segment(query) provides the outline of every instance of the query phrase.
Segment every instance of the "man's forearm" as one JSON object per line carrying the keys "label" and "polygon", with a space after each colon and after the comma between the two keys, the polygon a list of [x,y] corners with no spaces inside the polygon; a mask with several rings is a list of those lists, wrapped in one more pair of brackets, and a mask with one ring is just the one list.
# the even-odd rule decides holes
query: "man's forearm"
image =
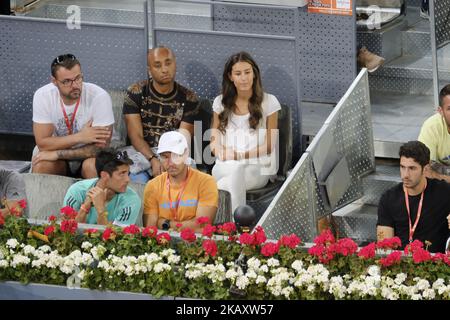
{"label": "man's forearm", "polygon": [[98,151],[104,148],[100,147],[99,147],[93,144],[92,144],[81,147],[73,149],[57,150],[57,155],[59,160],[82,160],[95,157]]}
{"label": "man's forearm", "polygon": [[130,140],[134,148],[139,152],[145,156],[145,158],[149,159],[152,155],[154,155],[150,147],[146,141],[142,138],[135,138]]}

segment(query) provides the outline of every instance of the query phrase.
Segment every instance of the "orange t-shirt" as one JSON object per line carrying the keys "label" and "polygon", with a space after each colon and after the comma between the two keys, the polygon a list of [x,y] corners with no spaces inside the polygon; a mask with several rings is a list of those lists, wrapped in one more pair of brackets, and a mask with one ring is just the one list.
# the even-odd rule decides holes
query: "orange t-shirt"
{"label": "orange t-shirt", "polygon": [[[168,174],[165,172],[149,181],[146,186],[144,192],[144,214],[151,214],[158,213],[159,217],[171,220],[180,221],[185,221],[195,218],[198,207],[218,207],[218,190],[216,182],[212,176],[191,168],[189,168],[188,179],[180,199],[178,209],[176,210],[176,203],[182,188],[183,183],[177,186],[170,185],[170,198],[172,202],[172,209],[170,209],[168,192],[167,187],[167,182]],[[173,217],[176,211],[177,218]]]}

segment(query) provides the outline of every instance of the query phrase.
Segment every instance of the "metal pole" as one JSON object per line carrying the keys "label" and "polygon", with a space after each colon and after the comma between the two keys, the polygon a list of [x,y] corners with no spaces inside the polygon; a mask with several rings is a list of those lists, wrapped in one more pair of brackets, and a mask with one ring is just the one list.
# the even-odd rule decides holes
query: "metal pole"
{"label": "metal pole", "polygon": [[157,46],[156,38],[155,25],[155,19],[156,15],[155,10],[155,5],[154,0],[147,0],[149,3],[151,12],[150,27],[149,31],[151,35],[151,47],[153,48]]}
{"label": "metal pole", "polygon": [[148,5],[147,1],[144,1],[143,6],[144,6],[143,10],[144,16],[144,28],[145,40],[144,38],[145,43],[145,47],[146,53],[145,51],[145,56],[147,56],[147,52],[149,47],[149,39],[148,20]]}
{"label": "metal pole", "polygon": [[300,66],[301,62],[299,61],[304,57],[300,57],[300,51],[299,53],[300,44],[299,40],[300,26],[300,16],[299,12],[300,8],[294,8],[294,16],[295,22],[294,20],[295,50],[295,72],[296,84],[297,100],[297,104],[295,105],[297,114],[299,139],[298,150],[296,150],[300,156],[303,151],[302,130],[302,120],[301,107],[302,101],[301,103],[302,97],[302,83],[300,75]]}
{"label": "metal pole", "polygon": [[439,88],[438,65],[437,50],[436,36],[435,19],[435,0],[431,0],[429,3],[430,27],[431,40],[432,58],[433,85],[433,92],[435,106],[434,104],[433,109],[439,106],[439,100],[438,96]]}

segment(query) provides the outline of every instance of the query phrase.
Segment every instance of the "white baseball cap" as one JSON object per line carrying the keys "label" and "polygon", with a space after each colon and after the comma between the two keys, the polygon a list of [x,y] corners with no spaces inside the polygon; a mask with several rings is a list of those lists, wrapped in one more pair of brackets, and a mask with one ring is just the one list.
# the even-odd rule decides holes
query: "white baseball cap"
{"label": "white baseball cap", "polygon": [[169,131],[171,132],[166,132],[160,137],[159,142],[157,149],[157,153],[160,154],[166,152],[171,152],[180,155],[184,154],[184,153],[188,147],[186,139],[183,134],[177,131]]}

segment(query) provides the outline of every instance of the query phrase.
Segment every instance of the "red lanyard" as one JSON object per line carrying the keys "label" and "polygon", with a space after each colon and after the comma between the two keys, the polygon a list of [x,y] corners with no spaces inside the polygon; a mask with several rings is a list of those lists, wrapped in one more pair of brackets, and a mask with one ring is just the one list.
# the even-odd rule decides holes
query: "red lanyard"
{"label": "red lanyard", "polygon": [[78,107],[80,102],[80,97],[77,101],[73,114],[71,121],[69,123],[69,119],[65,110],[63,102],[61,98],[60,97],[61,109],[62,111],[64,116],[65,122],[69,132],[69,134],[72,134],[73,132],[72,128],[74,123],[74,121]]}
{"label": "red lanyard", "polygon": [[186,179],[183,181],[180,192],[178,194],[177,199],[175,203],[175,207],[172,207],[172,202],[170,190],[170,181],[169,176],[167,173],[166,182],[166,188],[168,193],[169,201],[169,207],[172,214],[173,219],[178,222],[178,218],[177,213],[180,201],[183,194],[189,178],[189,167],[187,167],[187,172]]}
{"label": "red lanyard", "polygon": [[421,197],[419,203],[417,214],[414,225],[412,227],[411,220],[410,209],[409,204],[409,200],[407,191],[405,187],[403,187],[404,191],[406,208],[407,210],[409,222],[409,242],[413,242],[413,236],[419,221],[421,215],[424,193],[425,190],[427,185],[427,181],[425,179],[425,186],[423,192],[422,190]]}

